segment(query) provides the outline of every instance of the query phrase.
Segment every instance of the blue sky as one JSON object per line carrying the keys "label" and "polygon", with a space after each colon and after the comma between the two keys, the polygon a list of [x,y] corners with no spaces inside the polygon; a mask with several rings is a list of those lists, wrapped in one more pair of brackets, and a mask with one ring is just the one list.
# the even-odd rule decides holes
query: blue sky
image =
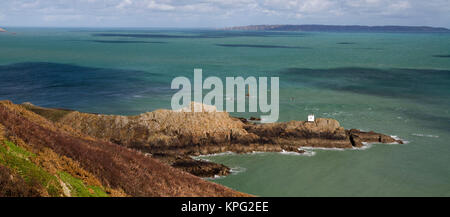
{"label": "blue sky", "polygon": [[438,26],[450,28],[450,0],[0,0],[0,26],[47,26],[70,27],[220,27],[255,24],[347,24],[370,25],[421,25]]}

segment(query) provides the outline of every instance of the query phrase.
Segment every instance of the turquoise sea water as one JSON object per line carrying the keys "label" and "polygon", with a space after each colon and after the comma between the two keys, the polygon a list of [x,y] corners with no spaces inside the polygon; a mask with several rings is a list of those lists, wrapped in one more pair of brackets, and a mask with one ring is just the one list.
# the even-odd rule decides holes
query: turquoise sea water
{"label": "turquoise sea water", "polygon": [[[174,91],[170,90],[170,81],[177,76],[192,77],[194,68],[203,68],[204,76],[280,76],[280,121],[303,120],[312,112],[317,116],[337,119],[345,128],[355,128],[374,131],[397,136],[409,142],[403,145],[375,144],[364,150],[313,150],[314,156],[287,155],[276,153],[208,156],[204,158],[225,164],[240,172],[213,181],[247,193],[263,196],[450,196],[450,57],[450,34],[336,33],[229,32],[208,30],[162,29],[53,29],[9,28],[10,33],[0,33],[0,100],[9,99],[16,103],[29,102],[40,106],[69,108],[87,112],[132,115],[161,108],[170,108],[170,100]],[[253,114],[233,114],[248,117]]]}

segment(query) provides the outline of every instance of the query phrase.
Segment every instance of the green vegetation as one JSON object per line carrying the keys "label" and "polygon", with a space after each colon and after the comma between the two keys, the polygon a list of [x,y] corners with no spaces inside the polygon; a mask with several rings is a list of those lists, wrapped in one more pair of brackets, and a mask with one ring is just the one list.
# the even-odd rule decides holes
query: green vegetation
{"label": "green vegetation", "polygon": [[4,144],[9,148],[10,152],[10,154],[14,155],[18,157],[23,158],[35,157],[36,155],[33,153],[27,151],[17,146],[13,143],[8,141],[5,141]]}
{"label": "green vegetation", "polygon": [[71,196],[76,197],[108,197],[107,193],[103,191],[100,187],[96,186],[86,186],[82,181],[82,180],[76,178],[65,172],[61,172],[58,174],[61,179],[67,186],[71,191]]}
{"label": "green vegetation", "polygon": [[[0,141],[0,164],[12,169],[24,179],[26,183],[34,188],[47,190],[48,194],[55,197],[62,196],[63,189],[57,176],[51,174],[35,164],[30,160],[36,156],[36,155],[8,141]],[[69,188],[71,196],[78,197],[107,197],[108,195],[100,186],[86,186],[81,179],[76,178],[65,172],[59,172],[58,176],[66,185]]]}
{"label": "green vegetation", "polygon": [[62,190],[57,178],[43,169],[36,165],[31,162],[30,158],[35,156],[34,154],[29,152],[22,148],[17,146],[13,142],[5,141],[0,143],[0,164],[4,165],[14,170],[24,179],[26,183],[33,186],[37,188],[45,188],[50,196],[61,196]]}
{"label": "green vegetation", "polygon": [[71,110],[61,109],[53,109],[43,108],[29,104],[22,104],[22,107],[39,115],[53,122],[57,122],[58,121],[66,115],[74,111]]}

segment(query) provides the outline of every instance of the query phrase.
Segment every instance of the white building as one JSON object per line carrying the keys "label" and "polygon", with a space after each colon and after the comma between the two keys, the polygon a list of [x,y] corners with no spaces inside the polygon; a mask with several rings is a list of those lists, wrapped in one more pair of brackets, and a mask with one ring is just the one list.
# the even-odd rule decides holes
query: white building
{"label": "white building", "polygon": [[315,122],[315,116],[312,114],[308,116],[308,122]]}

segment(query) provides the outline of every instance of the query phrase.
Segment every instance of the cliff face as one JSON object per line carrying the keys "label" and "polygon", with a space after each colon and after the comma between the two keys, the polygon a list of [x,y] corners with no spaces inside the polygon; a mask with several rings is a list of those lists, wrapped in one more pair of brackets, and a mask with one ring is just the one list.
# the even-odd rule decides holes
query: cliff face
{"label": "cliff face", "polygon": [[269,152],[280,152],[284,150],[295,151],[302,147],[346,148],[361,147],[364,142],[376,142],[385,143],[400,142],[388,136],[372,132],[367,133],[356,130],[344,130],[337,120],[317,118],[315,122],[293,121],[283,123],[261,124],[229,116],[227,112],[215,112],[212,108],[205,112],[195,112],[160,110],[135,116],[122,116],[91,114],[70,111],[45,109],[30,105],[23,105],[28,109],[32,110],[53,121],[80,131],[81,133],[145,152],[162,161],[198,176],[204,176],[225,175],[229,173],[229,169],[223,165],[205,162],[194,161],[190,156],[225,152],[229,151],[239,153],[244,153],[256,151]]}
{"label": "cliff face", "polygon": [[[90,136],[57,121],[65,115],[71,114],[71,111],[41,108],[30,105],[19,106],[7,101],[0,101],[0,184],[0,196],[115,196],[246,196],[246,195],[204,180],[163,163],[140,152],[103,140]],[[103,125],[93,125],[92,128],[101,127],[108,127]],[[42,116],[35,114],[39,112]]]}
{"label": "cliff face", "polygon": [[61,118],[58,122],[72,127],[94,137],[113,141],[126,146],[146,148],[154,150],[159,149],[165,149],[169,147],[182,147],[194,145],[222,144],[229,143],[232,136],[243,135],[248,134],[243,127],[244,125],[241,121],[230,118],[227,113],[221,113],[217,112],[209,113],[198,113],[176,112],[165,110],[159,110],[152,112],[136,116],[127,117],[123,116],[95,115],[77,112],[73,112]]}

